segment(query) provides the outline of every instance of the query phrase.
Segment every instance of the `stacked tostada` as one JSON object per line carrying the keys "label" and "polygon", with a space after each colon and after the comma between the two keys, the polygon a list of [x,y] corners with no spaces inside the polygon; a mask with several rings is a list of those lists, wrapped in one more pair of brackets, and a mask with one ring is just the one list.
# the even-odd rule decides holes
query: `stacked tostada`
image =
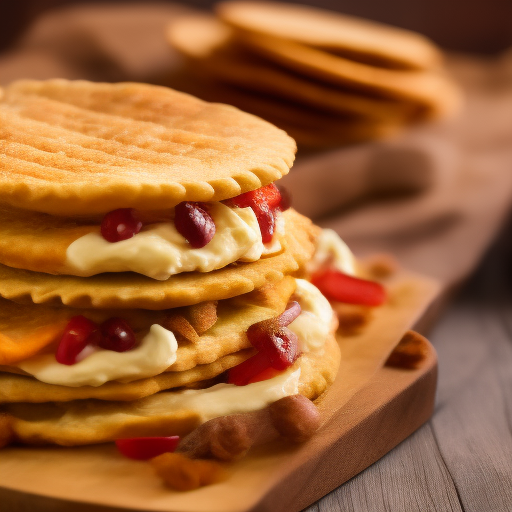
{"label": "stacked tostada", "polygon": [[288,172],[294,160],[295,142],[283,131],[261,119],[226,105],[208,103],[171,89],[132,83],[110,84],[55,80],[15,82],[0,92],[0,443],[83,445],[140,437],[186,435],[212,418],[260,410],[285,397],[301,394],[314,401],[333,383],[340,361],[340,351],[334,335],[338,323],[329,302],[308,279],[312,271],[328,266],[336,276],[355,274],[355,261],[346,246],[331,233],[323,232],[289,206],[289,198],[273,183]]}

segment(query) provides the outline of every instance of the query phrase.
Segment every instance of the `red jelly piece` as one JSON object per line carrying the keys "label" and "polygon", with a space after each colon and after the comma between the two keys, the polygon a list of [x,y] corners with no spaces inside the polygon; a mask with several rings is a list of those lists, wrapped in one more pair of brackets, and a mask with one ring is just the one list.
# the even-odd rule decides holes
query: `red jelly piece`
{"label": "red jelly piece", "polygon": [[121,318],[114,317],[105,321],[101,326],[101,338],[98,344],[101,348],[118,352],[123,352],[131,350],[136,347],[138,343],[134,333],[127,321]]}
{"label": "red jelly piece", "polygon": [[174,452],[179,442],[179,436],[173,436],[169,437],[147,437],[120,439],[115,441],[117,447],[120,453],[129,458],[137,460],[147,460],[158,456],[164,453]]}
{"label": "red jelly piece", "polygon": [[252,208],[257,218],[264,243],[268,243],[272,241],[275,225],[275,211],[279,208],[282,199],[279,189],[273,183],[266,186],[240,195],[224,202],[230,206],[235,206],[243,208],[248,207]]}
{"label": "red jelly piece", "polygon": [[261,353],[258,353],[228,371],[228,378],[227,382],[230,384],[234,384],[238,386],[243,386],[248,384],[251,379],[260,374],[271,366],[269,361],[265,354]]}
{"label": "red jelly piece", "polygon": [[71,318],[66,327],[56,352],[56,358],[57,362],[67,365],[74,365],[77,361],[77,357],[88,344],[98,331],[98,327],[94,322],[80,315]]}
{"label": "red jelly piece", "polygon": [[284,327],[288,326],[291,323],[300,315],[301,311],[300,304],[296,301],[292,301],[287,304],[286,310],[282,314],[277,317],[277,319],[279,326]]}
{"label": "red jelly piece", "polygon": [[273,237],[275,226],[275,217],[274,213],[269,206],[264,203],[260,204],[252,207],[258,221],[262,238],[263,243],[270,243]]}
{"label": "red jelly piece", "polygon": [[283,372],[270,367],[255,376],[248,381],[247,384],[250,384],[270,379],[282,373]]}
{"label": "red jelly piece", "polygon": [[294,333],[286,327],[300,314],[301,310],[299,303],[295,301],[291,301],[288,305],[286,309],[282,314],[275,318],[253,324],[247,331],[247,336],[251,344],[261,353],[265,355],[273,368],[277,370],[284,370],[293,364],[300,354],[298,346],[298,339],[295,333]]}
{"label": "red jelly piece", "polygon": [[140,232],[143,224],[137,217],[134,209],[125,208],[127,209],[117,209],[106,214],[103,219],[101,225],[101,233],[104,239],[112,243],[128,239]]}
{"label": "red jelly piece", "polygon": [[378,306],[382,304],[386,301],[387,295],[383,286],[379,283],[354,277],[335,270],[326,270],[312,276],[311,281],[322,293],[329,300],[353,304],[372,306]]}
{"label": "red jelly piece", "polygon": [[277,208],[281,201],[281,195],[279,190],[276,185],[273,183],[255,190],[244,193],[225,201],[229,206],[235,206],[243,208],[246,207],[252,207],[259,204],[265,203],[272,209]]}
{"label": "red jelly piece", "polygon": [[213,237],[216,231],[216,227],[212,218],[207,209],[206,203],[182,202],[177,205],[175,209],[175,217],[174,222],[177,230],[190,244],[194,248],[199,248],[203,247],[209,243]]}

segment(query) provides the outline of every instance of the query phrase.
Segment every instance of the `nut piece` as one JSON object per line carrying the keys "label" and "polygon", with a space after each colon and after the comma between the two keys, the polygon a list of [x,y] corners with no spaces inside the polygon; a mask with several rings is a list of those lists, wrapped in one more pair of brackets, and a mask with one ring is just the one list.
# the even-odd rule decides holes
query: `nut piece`
{"label": "nut piece", "polygon": [[217,322],[217,309],[218,301],[208,301],[194,305],[188,307],[188,314],[190,323],[199,336],[205,332]]}
{"label": "nut piece", "polygon": [[177,491],[187,491],[192,490],[221,481],[225,476],[224,468],[218,462],[201,460],[197,459],[193,460],[180,453],[166,453],[154,458],[150,462],[158,474],[164,481],[166,485]]}
{"label": "nut piece", "polygon": [[251,431],[251,416],[242,414],[214,418],[200,426],[183,439],[179,445],[177,452],[183,453],[192,458],[214,458],[225,461],[232,461],[240,458],[244,456],[253,444],[255,437]]}
{"label": "nut piece", "polygon": [[173,313],[165,319],[163,327],[164,327],[170,330],[175,334],[178,341],[183,341],[183,339],[194,343],[198,341],[199,337],[197,333],[193,327],[190,323],[185,317],[178,313]]}
{"label": "nut piece", "polygon": [[396,367],[406,369],[414,369],[419,368],[426,357],[428,353],[428,343],[424,337],[413,331],[408,331],[403,337],[391,354],[385,364],[388,366]]}
{"label": "nut piece", "polygon": [[6,414],[0,413],[0,449],[10,444],[14,439],[14,433],[11,426],[10,417]]}
{"label": "nut piece", "polygon": [[270,416],[274,426],[280,435],[288,439],[293,442],[299,443],[304,442],[310,438],[320,426],[320,414],[314,403],[302,395],[295,395],[282,398],[269,406]]}

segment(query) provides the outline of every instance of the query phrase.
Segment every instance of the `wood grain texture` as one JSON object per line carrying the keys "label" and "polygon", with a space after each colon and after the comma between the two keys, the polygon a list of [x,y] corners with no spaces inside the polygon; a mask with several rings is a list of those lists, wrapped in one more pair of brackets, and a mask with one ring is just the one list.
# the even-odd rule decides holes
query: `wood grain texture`
{"label": "wood grain texture", "polygon": [[428,423],[378,462],[310,507],[304,512],[423,512],[438,511],[493,512],[510,511],[512,506],[512,277],[510,262],[512,254],[511,227],[510,225],[471,281],[463,288],[454,304],[448,309],[430,337],[439,354],[439,382],[435,413]]}

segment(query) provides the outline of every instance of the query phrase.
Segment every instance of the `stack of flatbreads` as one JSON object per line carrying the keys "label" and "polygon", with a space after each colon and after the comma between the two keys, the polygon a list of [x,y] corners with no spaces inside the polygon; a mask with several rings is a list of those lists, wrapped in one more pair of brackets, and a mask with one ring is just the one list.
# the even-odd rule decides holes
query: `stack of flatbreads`
{"label": "stack of flatbreads", "polygon": [[[210,104],[166,88],[136,84],[101,84],[55,80],[45,82],[21,81],[4,88],[0,107],[2,151],[0,174],[0,408],[0,439],[13,442],[76,445],[105,442],[127,437],[183,435],[213,417],[262,408],[281,397],[300,393],[314,400],[333,382],[339,363],[339,349],[333,336],[335,325],[332,310],[318,290],[296,276],[304,276],[306,263],[312,258],[319,229],[292,209],[276,212],[276,229],[271,241],[265,244],[253,209],[226,205],[223,201],[274,182],[288,172],[294,158],[295,142],[284,132],[262,120],[225,105]],[[320,325],[321,336],[309,350],[305,345],[293,366],[270,379],[243,387],[224,383],[225,372],[256,353],[245,333],[252,324],[280,316],[293,296],[302,306],[302,314]],[[137,341],[129,350],[116,348],[117,339],[107,349],[93,336],[71,364],[58,362],[56,354],[65,337],[78,335],[68,326],[75,318],[84,318],[105,335],[105,323],[113,319],[133,333]],[[174,206],[185,202],[204,205],[217,227],[213,238],[203,248],[195,248],[176,230]],[[111,242],[102,236],[104,214],[124,207],[136,212],[144,227],[129,239]],[[323,316],[308,304],[312,301],[323,305]]]}
{"label": "stack of flatbreads", "polygon": [[[280,400],[295,397],[316,400],[334,382],[341,360],[343,404],[385,361],[432,294],[432,286],[411,277],[388,286],[389,300],[377,309],[374,322],[368,318],[368,306],[354,312],[337,305],[349,343],[339,345],[335,333],[338,321],[331,304],[307,278],[325,265],[346,275],[367,273],[333,232],[322,231],[287,205],[273,183],[287,173],[294,160],[295,142],[283,131],[265,121],[230,106],[209,103],[171,89],[134,83],[108,84],[54,80],[43,82],[25,80],[13,83],[0,92],[0,448],[13,443],[30,444],[84,445],[136,438],[191,435],[210,420],[266,410]],[[283,368],[265,366],[244,382],[231,379],[264,353],[246,333],[255,324],[271,320],[274,337],[284,327],[296,337],[299,349]],[[215,232],[198,244],[194,230],[183,233],[183,207],[192,208],[194,219],[215,224]],[[295,315],[277,329],[275,322],[294,309]],[[358,343],[360,330],[366,330],[365,343]],[[248,196],[261,202],[244,203]],[[286,339],[280,334],[286,356]],[[229,435],[222,445],[231,446]]]}
{"label": "stack of flatbreads", "polygon": [[175,20],[166,32],[169,42],[187,58],[187,66],[175,85],[208,100],[229,103],[267,119],[288,132],[301,146],[315,148],[343,145],[389,136],[412,124],[453,115],[461,107],[460,89],[443,73],[441,52],[430,40],[416,33],[306,6],[263,2],[235,1],[217,4],[216,17],[208,15],[192,15]]}

